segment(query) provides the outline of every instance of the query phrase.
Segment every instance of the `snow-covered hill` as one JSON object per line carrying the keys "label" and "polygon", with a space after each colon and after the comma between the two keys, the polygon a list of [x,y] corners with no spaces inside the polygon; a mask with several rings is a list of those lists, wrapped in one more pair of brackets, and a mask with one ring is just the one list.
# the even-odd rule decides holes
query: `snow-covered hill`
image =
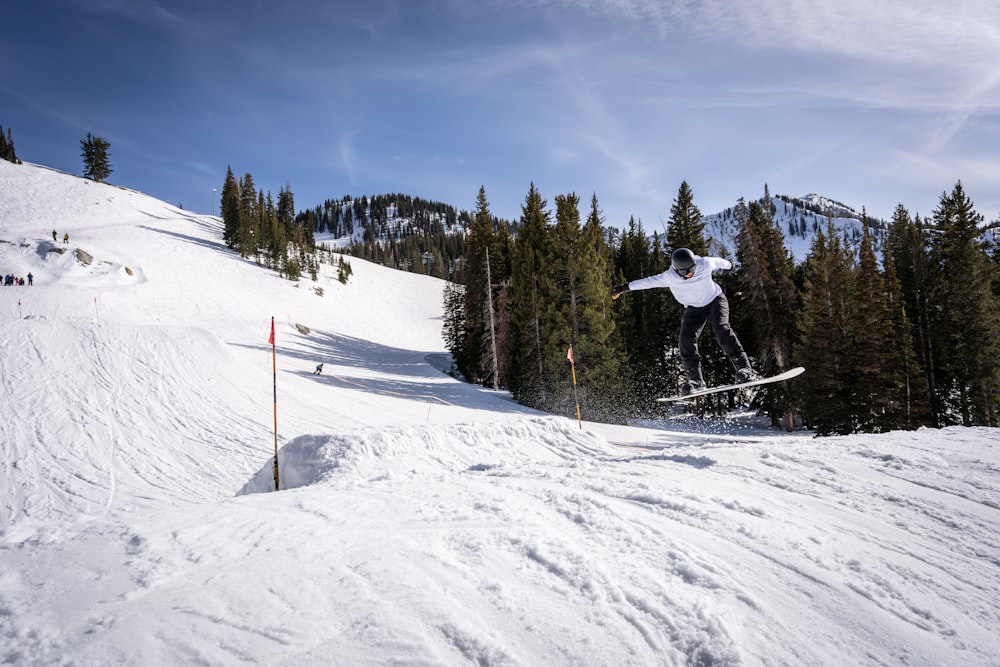
{"label": "snow-covered hill", "polygon": [[[771,198],[773,217],[785,240],[785,246],[799,264],[808,256],[817,231],[826,231],[828,222],[832,221],[836,231],[844,237],[856,253],[860,245],[864,228],[863,215],[846,205],[815,194],[811,194],[798,198],[776,195]],[[710,239],[711,252],[735,257],[738,226],[735,206],[718,213],[704,216],[706,238]],[[884,222],[869,220],[868,224],[875,251],[879,256],[887,228]]]}
{"label": "snow-covered hill", "polygon": [[[737,423],[676,421],[628,427],[573,422],[522,409],[505,396],[464,385],[441,373],[441,281],[352,260],[353,278],[343,286],[327,265],[316,282],[290,283],[224,249],[219,221],[127,191],[34,166],[0,162],[0,273],[33,277],[34,286],[0,287],[0,661],[21,665],[844,665],[997,665],[1000,643],[1000,449],[995,429],[959,429],[821,439]],[[271,491],[276,395],[281,492]],[[276,383],[267,337],[276,317]]]}

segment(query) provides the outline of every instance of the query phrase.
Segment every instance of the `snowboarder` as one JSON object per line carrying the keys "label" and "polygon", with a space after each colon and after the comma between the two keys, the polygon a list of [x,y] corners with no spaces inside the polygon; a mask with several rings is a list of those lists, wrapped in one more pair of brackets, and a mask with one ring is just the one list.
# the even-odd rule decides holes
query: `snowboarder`
{"label": "snowboarder", "polygon": [[313,374],[318,375],[322,374],[323,365],[325,364],[321,363],[316,367],[316,368]]}
{"label": "snowboarder", "polygon": [[711,323],[714,336],[735,368],[737,384],[759,379],[729,321],[729,303],[721,287],[712,279],[712,272],[719,270],[733,270],[733,261],[717,257],[699,257],[686,247],[672,252],[670,268],[663,273],[612,287],[612,300],[629,291],[656,288],[669,288],[675,299],[685,307],[681,321],[679,340],[679,350],[682,364],[688,376],[688,382],[680,387],[683,396],[706,388],[701,369],[698,339],[706,323]]}

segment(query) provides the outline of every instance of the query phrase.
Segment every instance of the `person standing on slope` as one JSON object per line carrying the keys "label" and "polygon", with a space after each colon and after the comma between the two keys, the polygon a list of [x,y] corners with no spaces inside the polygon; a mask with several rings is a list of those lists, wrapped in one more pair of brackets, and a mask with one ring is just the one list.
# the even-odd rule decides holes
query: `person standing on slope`
{"label": "person standing on slope", "polygon": [[714,336],[735,368],[737,383],[759,379],[759,375],[753,369],[741,343],[729,324],[729,303],[721,287],[713,280],[712,273],[718,270],[732,270],[735,264],[727,259],[716,257],[699,257],[685,247],[672,252],[670,269],[662,273],[613,287],[611,295],[614,300],[625,292],[657,288],[668,288],[679,303],[684,306],[679,335],[679,348],[681,362],[690,380],[680,388],[683,396],[706,388],[701,369],[698,339],[706,323],[711,323]]}

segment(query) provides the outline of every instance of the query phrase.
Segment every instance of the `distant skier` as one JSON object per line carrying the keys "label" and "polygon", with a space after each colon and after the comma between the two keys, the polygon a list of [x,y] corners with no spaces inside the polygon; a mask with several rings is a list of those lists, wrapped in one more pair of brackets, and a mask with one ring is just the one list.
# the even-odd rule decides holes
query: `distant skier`
{"label": "distant skier", "polygon": [[63,242],[66,243],[68,243],[69,238],[68,233],[65,233],[63,238]]}
{"label": "distant skier", "polygon": [[31,286],[33,285],[33,275],[30,271],[27,275],[28,285]]}
{"label": "distant skier", "polygon": [[52,232],[53,242],[56,242],[57,240],[57,233],[55,229]]}
{"label": "distant skier", "polygon": [[322,373],[324,363],[320,363],[316,368],[313,374],[318,375]]}
{"label": "distant skier", "polygon": [[701,369],[698,339],[706,323],[711,323],[714,336],[735,368],[737,383],[759,379],[729,322],[729,303],[721,288],[712,278],[713,271],[734,269],[733,261],[717,257],[698,257],[688,248],[680,248],[672,253],[670,268],[663,273],[612,287],[612,300],[629,291],[656,288],[669,288],[676,300],[685,307],[681,320],[679,343],[681,362],[690,380],[680,388],[683,396],[706,388]]}

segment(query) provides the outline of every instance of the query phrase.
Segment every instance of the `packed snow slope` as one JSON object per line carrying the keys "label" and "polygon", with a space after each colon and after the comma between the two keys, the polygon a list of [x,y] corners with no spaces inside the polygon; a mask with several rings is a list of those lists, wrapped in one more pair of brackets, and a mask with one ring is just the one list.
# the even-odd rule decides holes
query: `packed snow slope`
{"label": "packed snow slope", "polygon": [[[668,420],[641,428],[583,424],[522,409],[503,395],[462,384],[440,371],[442,282],[351,259],[354,276],[343,286],[328,265],[317,281],[288,282],[225,249],[218,219],[178,209],[135,192],[32,166],[0,162],[0,273],[33,278],[33,286],[0,287],[0,444],[0,662],[25,665],[1000,665],[1000,446],[995,429],[956,429],[821,439],[722,422]],[[275,386],[281,491],[273,491]],[[272,315],[276,322],[276,375],[268,339]]]}

